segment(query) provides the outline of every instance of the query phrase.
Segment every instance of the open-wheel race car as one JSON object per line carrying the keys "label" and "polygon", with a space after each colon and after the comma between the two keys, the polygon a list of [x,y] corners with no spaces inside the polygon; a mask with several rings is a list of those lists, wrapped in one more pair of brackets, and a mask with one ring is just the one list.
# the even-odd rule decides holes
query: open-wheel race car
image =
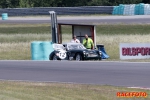
{"label": "open-wheel race car", "polygon": [[101,60],[102,56],[102,55],[101,51],[97,50],[98,49],[90,50],[92,49],[87,49],[80,43],[68,43],[64,44],[53,44],[54,51],[49,55],[49,60],[74,60],[78,61],[89,60]]}

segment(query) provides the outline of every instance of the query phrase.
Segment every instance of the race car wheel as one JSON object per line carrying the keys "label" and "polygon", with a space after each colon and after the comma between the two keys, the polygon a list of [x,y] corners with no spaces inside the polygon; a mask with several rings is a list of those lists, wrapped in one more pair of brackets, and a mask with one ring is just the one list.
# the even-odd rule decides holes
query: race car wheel
{"label": "race car wheel", "polygon": [[58,59],[56,55],[53,55],[52,60],[58,60]]}
{"label": "race car wheel", "polygon": [[75,59],[77,61],[81,61],[82,59],[82,58],[81,54],[77,53],[79,54],[76,54]]}
{"label": "race car wheel", "polygon": [[102,60],[101,56],[99,59],[100,60]]}

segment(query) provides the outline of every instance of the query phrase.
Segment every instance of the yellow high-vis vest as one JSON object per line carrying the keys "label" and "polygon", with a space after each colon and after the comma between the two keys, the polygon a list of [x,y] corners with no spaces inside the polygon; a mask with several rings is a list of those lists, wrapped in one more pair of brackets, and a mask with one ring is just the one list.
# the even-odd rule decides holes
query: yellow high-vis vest
{"label": "yellow high-vis vest", "polygon": [[90,38],[87,39],[89,40],[84,39],[83,42],[83,46],[84,44],[85,48],[89,49],[93,49],[92,48],[94,45],[93,40]]}

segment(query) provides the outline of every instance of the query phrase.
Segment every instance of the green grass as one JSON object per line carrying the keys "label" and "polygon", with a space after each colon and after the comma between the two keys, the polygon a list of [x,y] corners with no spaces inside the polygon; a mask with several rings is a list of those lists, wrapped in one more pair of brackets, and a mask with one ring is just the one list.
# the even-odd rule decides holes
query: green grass
{"label": "green grass", "polygon": [[103,34],[107,35],[105,34],[112,35],[117,34],[118,35],[119,34],[126,35],[124,34],[128,35],[133,34],[131,35],[136,34],[142,34],[140,35],[145,34],[150,34],[150,27],[149,29],[150,25],[142,25],[144,24],[134,25],[136,24],[128,25],[122,24],[110,25],[104,24],[106,25],[98,25],[96,29],[97,33],[99,34]]}
{"label": "green grass", "polygon": [[[96,85],[74,84],[68,84],[48,83],[44,83],[24,82],[2,81],[0,81],[0,100],[150,100],[150,90],[136,89],[131,89],[123,87],[119,87],[104,85]],[[13,24],[1,24],[0,27],[0,60],[31,60],[30,43],[33,41],[51,41],[51,32],[50,25],[48,24]],[[104,24],[106,25],[98,25],[96,29],[97,29],[97,44],[104,44],[105,46],[106,51],[110,57],[108,60],[119,60],[119,43],[123,42],[126,43],[145,43],[145,42],[149,43],[150,41],[150,25],[121,25],[123,24],[117,25],[110,25]],[[140,92],[147,92],[149,97],[145,98],[120,98],[116,97],[116,93],[119,92],[135,92],[133,91]],[[71,37],[71,27],[69,26],[63,26],[62,30],[63,36],[63,42],[66,42],[70,41]],[[143,60],[146,61],[150,61],[150,60]]]}
{"label": "green grass", "polygon": [[25,42],[20,43],[22,42],[18,43],[1,43],[0,46],[0,60],[27,60],[31,59],[30,44],[28,41],[27,43]]}
{"label": "green grass", "polygon": [[[150,25],[148,24],[143,25],[143,24],[136,25],[134,24],[130,25],[122,24],[111,25],[107,24],[102,24],[104,25],[98,25],[96,26],[96,30],[97,34],[103,34],[107,35],[106,34],[110,35],[117,34],[129,34],[127,35],[133,34],[131,35],[136,34],[150,34]],[[50,24],[1,24],[0,29],[0,34],[25,34],[29,33],[36,34],[51,33],[51,29]],[[69,26],[65,25],[67,26],[62,26],[62,33],[69,33],[70,35],[71,31],[71,26]]]}
{"label": "green grass", "polygon": [[[3,60],[29,60],[31,59],[30,44],[33,41],[51,41],[51,28],[49,24],[1,24],[0,27],[0,56],[1,54],[0,59]],[[150,25],[128,25],[122,24],[112,25],[104,24],[102,25],[97,25],[96,29],[97,37],[97,44],[104,44],[106,51],[110,57],[108,60],[119,60],[119,43],[149,43],[150,41]],[[64,42],[69,42],[71,39],[71,26],[62,26],[63,43]]]}
{"label": "green grass", "polygon": [[[23,82],[5,81],[0,81],[0,100],[149,100],[150,98],[150,90],[138,89],[127,88],[123,87],[119,87],[104,85],[94,85],[80,84],[76,84],[58,83],[41,83],[27,82]],[[145,92],[148,94],[147,98],[141,98],[143,97],[137,98],[138,97],[126,98],[118,98],[116,95],[117,92]]]}
{"label": "green grass", "polygon": [[51,29],[49,24],[1,24],[0,29],[0,34],[21,34],[19,33],[24,34],[30,33],[35,34],[50,33]]}
{"label": "green grass", "polygon": [[[9,34],[7,35],[12,34],[21,34],[19,33],[24,34],[45,34],[49,33],[50,35],[51,31],[51,27],[50,24],[1,24],[0,29],[0,34]],[[71,30],[71,26],[69,26],[65,25],[67,26],[62,26],[62,30],[64,30],[61,32],[66,33],[70,33],[68,34],[72,33]]]}

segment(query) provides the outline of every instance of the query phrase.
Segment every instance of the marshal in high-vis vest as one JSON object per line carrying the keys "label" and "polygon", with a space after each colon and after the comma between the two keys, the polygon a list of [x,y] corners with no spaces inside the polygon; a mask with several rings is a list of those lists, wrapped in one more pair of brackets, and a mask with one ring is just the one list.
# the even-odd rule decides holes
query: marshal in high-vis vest
{"label": "marshal in high-vis vest", "polygon": [[86,49],[94,49],[94,44],[92,39],[87,36],[89,35],[85,34],[85,39],[83,39],[83,45],[84,45]]}

